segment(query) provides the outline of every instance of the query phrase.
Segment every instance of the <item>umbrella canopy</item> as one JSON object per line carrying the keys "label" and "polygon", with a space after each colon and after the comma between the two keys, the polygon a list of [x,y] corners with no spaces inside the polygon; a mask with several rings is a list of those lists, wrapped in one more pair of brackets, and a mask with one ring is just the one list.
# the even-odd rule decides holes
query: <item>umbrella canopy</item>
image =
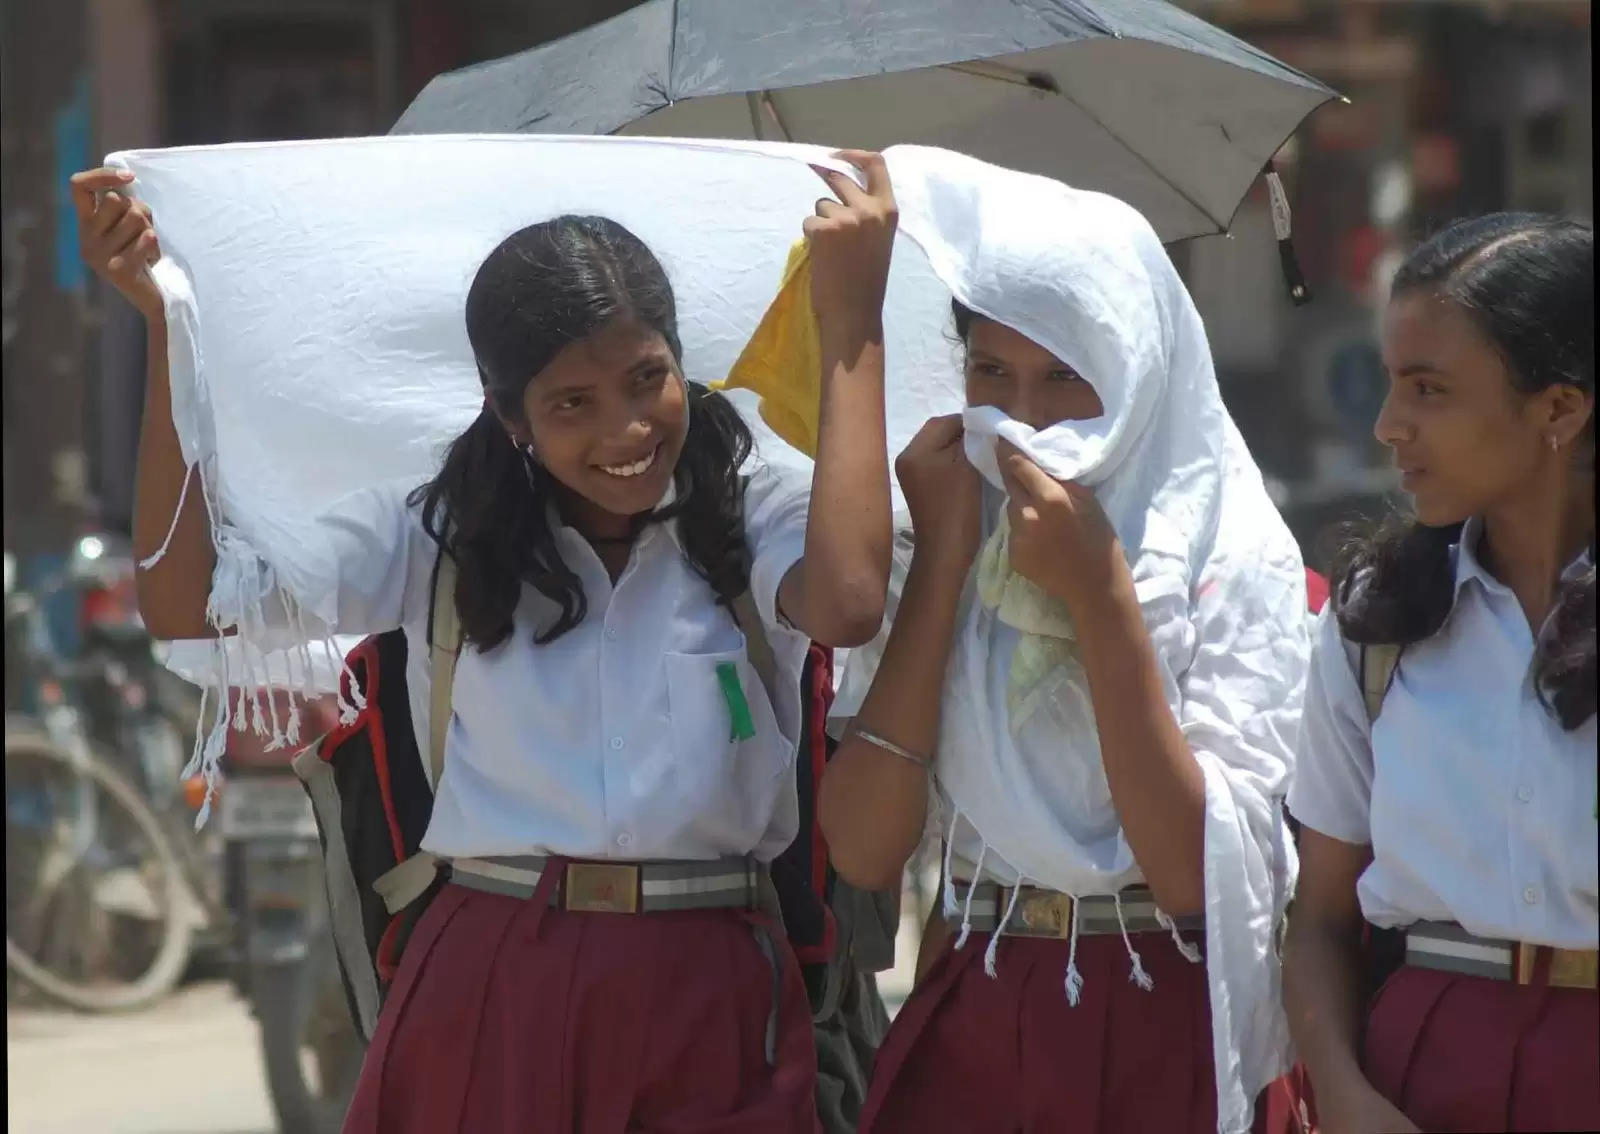
{"label": "umbrella canopy", "polygon": [[1225,231],[1248,187],[1307,115],[1337,94],[1329,88],[1163,0],[847,0],[802,4],[786,0],[650,0],[610,20],[519,54],[436,77],[403,114],[392,133],[609,133],[781,140],[875,149],[902,142],[935,145],[1114,195],[1142,210],[1166,242]]}

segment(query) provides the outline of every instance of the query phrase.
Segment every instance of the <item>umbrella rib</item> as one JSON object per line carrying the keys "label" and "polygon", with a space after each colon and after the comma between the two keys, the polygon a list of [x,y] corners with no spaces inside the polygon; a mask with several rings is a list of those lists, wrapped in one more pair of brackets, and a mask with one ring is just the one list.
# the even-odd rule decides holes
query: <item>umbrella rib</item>
{"label": "umbrella rib", "polygon": [[1211,212],[1192,197],[1185,189],[1170,178],[1149,159],[1120,136],[1112,131],[1091,111],[1080,102],[1061,91],[1061,97],[1069,101],[1111,137],[1117,140],[1119,144],[1157,177],[1217,228],[1218,232],[1227,232],[1228,226],[1227,222],[1217,219]]}
{"label": "umbrella rib", "polygon": [[793,142],[794,138],[777,108],[771,90],[761,90],[760,95],[760,103],[769,115],[786,142]]}
{"label": "umbrella rib", "polygon": [[668,56],[666,82],[669,89],[665,92],[669,106],[675,101],[670,91],[675,85],[675,66],[676,44],[678,32],[679,0],[670,0]]}
{"label": "umbrella rib", "polygon": [[1219,232],[1227,232],[1228,224],[1216,217],[1140,152],[1112,130],[1083,104],[1060,89],[1048,90],[1021,73],[995,64],[986,64],[982,61],[943,65],[945,69],[975,77],[1018,85],[1056,95],[1069,101],[1186,202],[1215,226]]}

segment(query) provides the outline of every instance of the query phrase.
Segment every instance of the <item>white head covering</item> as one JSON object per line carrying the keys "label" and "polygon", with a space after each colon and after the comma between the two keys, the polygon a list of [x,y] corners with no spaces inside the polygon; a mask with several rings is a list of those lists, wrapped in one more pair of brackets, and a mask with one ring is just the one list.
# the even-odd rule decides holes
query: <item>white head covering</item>
{"label": "white head covering", "polygon": [[[1308,651],[1303,564],[1221,399],[1201,318],[1153,230],[1139,213],[1115,199],[945,153],[904,147],[889,153],[904,226],[959,302],[1037,341],[1092,384],[1106,407],[1103,417],[1034,430],[989,407],[966,410],[968,459],[998,488],[995,438],[1011,440],[1052,476],[1091,486],[1129,555],[1141,608],[1159,653],[1184,660],[1168,685],[1169,700],[1205,774],[1207,937],[1221,1129],[1248,1129],[1255,1092],[1289,1065],[1274,937],[1295,869],[1278,802],[1286,788],[1293,735],[1252,733],[1250,701],[1263,696],[1277,722],[1295,724]],[[1068,666],[1051,690],[1053,735],[1048,758],[1011,738],[990,677],[999,664],[993,614],[982,602],[969,602],[947,681],[937,766],[940,785],[960,816],[978,832],[987,861],[1001,860],[1017,877],[1066,892],[1087,893],[1083,847],[1068,831],[1057,802],[1082,791],[1065,769],[1101,770],[1097,731],[1083,667]],[[1086,849],[1108,891],[1136,865],[1118,824],[1113,836]],[[1224,652],[1245,663],[1243,670],[1211,665]]]}

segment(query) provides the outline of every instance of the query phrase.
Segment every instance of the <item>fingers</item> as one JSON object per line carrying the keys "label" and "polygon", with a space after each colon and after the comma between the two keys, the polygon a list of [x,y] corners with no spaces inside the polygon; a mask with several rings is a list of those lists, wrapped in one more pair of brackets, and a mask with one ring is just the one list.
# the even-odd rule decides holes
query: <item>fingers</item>
{"label": "fingers", "polygon": [[848,206],[856,207],[868,201],[868,195],[847,175],[834,170],[819,166],[811,166],[814,171],[842,203]]}
{"label": "fingers", "polygon": [[848,176],[837,171],[818,166],[811,167],[843,203],[854,210],[892,215],[896,212],[896,204],[886,164],[880,154],[867,151],[847,150],[835,154],[860,169],[866,181],[865,190]]}
{"label": "fingers", "polygon": [[848,213],[848,207],[830,198],[821,198],[814,205],[815,216],[825,219],[831,219]]}
{"label": "fingers", "polygon": [[931,448],[942,448],[961,442],[964,437],[963,417],[959,414],[936,416],[923,424],[915,439]]}
{"label": "fingers", "polygon": [[1001,439],[997,441],[997,463],[1008,493],[1012,498],[1030,502],[1047,498],[1062,491],[1060,485],[1040,468],[1025,454],[1008,441]]}
{"label": "fingers", "polygon": [[140,234],[131,245],[109,259],[106,266],[107,270],[113,277],[136,276],[151,264],[160,259],[160,251],[158,238],[153,230],[147,229]]}
{"label": "fingers", "polygon": [[894,204],[892,185],[887,164],[881,153],[870,151],[849,149],[839,151],[835,154],[863,172],[866,182],[866,194],[877,199],[892,208]]}
{"label": "fingers", "polygon": [[106,192],[94,209],[86,224],[86,228],[90,235],[97,239],[104,239],[129,211],[132,202],[130,198],[115,192]]}
{"label": "fingers", "polygon": [[70,194],[75,211],[81,221],[87,221],[94,213],[97,202],[97,194],[109,190],[124,187],[135,178],[131,171],[103,167],[74,174],[69,180]]}
{"label": "fingers", "polygon": [[104,238],[104,247],[114,255],[124,254],[144,232],[151,231],[148,219],[141,210],[131,207],[124,211],[120,219],[109,229]]}

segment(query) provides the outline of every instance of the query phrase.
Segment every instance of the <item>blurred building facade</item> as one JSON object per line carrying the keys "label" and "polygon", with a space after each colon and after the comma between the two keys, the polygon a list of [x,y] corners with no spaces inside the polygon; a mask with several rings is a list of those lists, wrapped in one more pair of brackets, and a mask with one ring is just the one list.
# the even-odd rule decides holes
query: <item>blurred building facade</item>
{"label": "blurred building facade", "polygon": [[[427,80],[441,71],[526,48],[627,8],[631,0],[49,0],[0,0],[5,356],[5,541],[23,556],[59,550],[88,521],[125,529],[129,519],[143,367],[142,326],[127,306],[98,290],[77,261],[64,177],[113,150],[134,147],[382,133]],[[1309,550],[1312,532],[1386,484],[1368,434],[1383,382],[1375,357],[1374,314],[1398,253],[1448,217],[1500,207],[1592,215],[1589,3],[1556,0],[1186,0],[1202,15],[1345,92],[1352,102],[1322,109],[1279,158],[1295,208],[1295,244],[1317,300],[1298,310],[1287,303],[1263,192],[1245,202],[1232,237],[1202,240],[1174,251],[1207,320],[1228,400]],[[373,185],[374,204],[404,185]]]}

